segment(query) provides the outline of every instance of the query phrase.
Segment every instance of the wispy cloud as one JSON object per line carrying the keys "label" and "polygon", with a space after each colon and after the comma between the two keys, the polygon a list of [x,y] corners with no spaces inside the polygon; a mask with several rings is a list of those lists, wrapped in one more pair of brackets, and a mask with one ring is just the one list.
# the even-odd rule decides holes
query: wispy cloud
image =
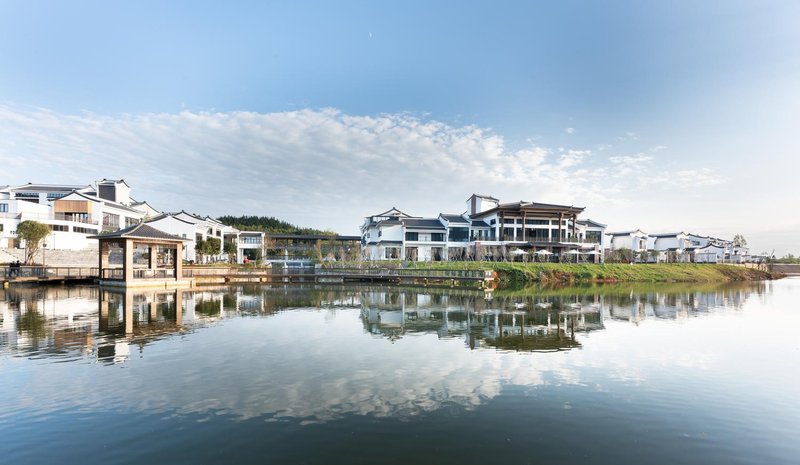
{"label": "wispy cloud", "polygon": [[571,127],[568,127],[564,129],[564,133],[569,134],[573,134],[576,132],[575,128]]}
{"label": "wispy cloud", "polygon": [[[189,112],[109,116],[86,113],[74,115],[60,114],[46,109],[0,106],[0,165],[12,167],[0,184],[32,182],[85,183],[104,177],[125,177],[134,188],[133,195],[165,210],[189,209],[211,215],[248,213],[275,215],[300,224],[353,232],[363,216],[392,205],[422,216],[445,210],[459,212],[471,192],[491,193],[503,199],[568,203],[611,202],[635,182],[624,179],[624,174],[646,171],[651,179],[671,179],[652,164],[653,154],[601,158],[590,150],[563,148],[556,150],[534,144],[511,151],[502,135],[473,125],[456,126],[407,114],[353,116],[334,109],[304,110],[265,114],[249,112]],[[680,178],[708,185],[713,185],[714,176],[708,171],[683,172]]]}

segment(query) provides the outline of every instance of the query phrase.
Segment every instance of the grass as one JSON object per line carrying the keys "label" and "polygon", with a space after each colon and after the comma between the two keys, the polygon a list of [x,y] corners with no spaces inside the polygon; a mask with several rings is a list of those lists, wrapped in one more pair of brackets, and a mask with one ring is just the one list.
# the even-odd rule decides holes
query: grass
{"label": "grass", "polygon": [[673,264],[591,264],[489,262],[442,262],[437,263],[417,263],[418,268],[445,269],[492,269],[498,273],[501,281],[505,283],[555,282],[717,282],[762,280],[777,277],[767,272],[731,265],[679,263]]}

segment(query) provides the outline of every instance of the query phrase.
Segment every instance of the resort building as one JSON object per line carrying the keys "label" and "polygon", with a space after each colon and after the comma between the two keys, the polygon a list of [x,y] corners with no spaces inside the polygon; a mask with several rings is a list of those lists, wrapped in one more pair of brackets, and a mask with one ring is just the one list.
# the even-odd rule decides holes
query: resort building
{"label": "resort building", "polygon": [[609,251],[628,249],[634,252],[636,261],[657,262],[734,263],[742,263],[750,260],[749,251],[747,247],[735,245],[733,241],[691,233],[680,232],[647,234],[639,229],[632,231],[609,233]]}
{"label": "resort building", "polygon": [[32,220],[48,225],[53,232],[42,246],[48,249],[62,249],[77,250],[97,247],[97,241],[88,237],[103,232],[110,232],[138,224],[152,208],[144,202],[136,202],[130,198],[130,188],[124,180],[102,180],[96,182],[96,186],[31,184],[0,188],[0,248],[25,247],[17,241],[16,228],[21,221]]}
{"label": "resort building", "polygon": [[[209,217],[205,217],[183,211],[176,213],[164,213],[146,221],[147,224],[165,232],[187,239],[186,246],[184,250],[183,259],[192,262],[203,262],[228,261],[224,246],[226,242],[238,243],[239,230],[230,226],[225,225],[217,220]],[[197,244],[201,241],[207,241],[214,238],[216,252],[199,257],[197,253]]]}
{"label": "resort building", "polygon": [[649,235],[639,229],[632,231],[625,231],[608,233],[609,239],[609,250],[628,249],[637,252],[643,252],[647,250]]}
{"label": "resort building", "polygon": [[589,220],[577,220],[584,208],[571,206],[520,201],[512,203],[503,203],[491,196],[473,194],[467,201],[466,212],[459,214],[440,213],[437,217],[427,218],[413,216],[395,208],[367,217],[361,227],[362,254],[365,259],[380,260],[440,261],[445,260],[562,260],[595,262],[602,260],[605,225]]}

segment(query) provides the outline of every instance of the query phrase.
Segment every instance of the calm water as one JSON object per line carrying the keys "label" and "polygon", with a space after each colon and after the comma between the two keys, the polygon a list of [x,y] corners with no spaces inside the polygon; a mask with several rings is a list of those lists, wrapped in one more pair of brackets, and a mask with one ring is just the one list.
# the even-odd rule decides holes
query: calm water
{"label": "calm water", "polygon": [[8,464],[225,463],[574,464],[798,464],[800,453],[800,279],[773,282],[732,285],[622,285],[498,292],[489,300],[482,292],[380,287],[238,287],[176,292],[112,293],[93,287],[14,288],[0,295],[0,458]]}

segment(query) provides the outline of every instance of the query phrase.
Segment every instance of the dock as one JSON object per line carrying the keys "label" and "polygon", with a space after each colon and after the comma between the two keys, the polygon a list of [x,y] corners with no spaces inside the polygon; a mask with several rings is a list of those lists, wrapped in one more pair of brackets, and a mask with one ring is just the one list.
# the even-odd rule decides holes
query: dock
{"label": "dock", "polygon": [[18,268],[7,266],[0,267],[0,281],[5,289],[12,283],[25,284],[67,284],[92,283],[96,281],[98,276],[98,269],[90,267],[61,267],[27,266],[23,265]]}
{"label": "dock", "polygon": [[[497,274],[490,270],[458,270],[379,267],[361,268],[316,268],[312,266],[292,268],[276,267],[239,267],[187,266],[182,268],[181,277],[193,286],[207,284],[266,283],[382,283],[401,285],[459,287],[470,287],[480,289],[492,289],[496,286]],[[5,288],[12,284],[66,284],[93,283],[101,279],[97,267],[61,267],[23,266],[16,268],[5,266],[0,268],[0,280]],[[152,278],[153,280],[165,277],[148,269],[134,269],[132,273],[139,284],[144,285]],[[112,277],[109,272],[118,270],[104,269],[103,279]]]}

